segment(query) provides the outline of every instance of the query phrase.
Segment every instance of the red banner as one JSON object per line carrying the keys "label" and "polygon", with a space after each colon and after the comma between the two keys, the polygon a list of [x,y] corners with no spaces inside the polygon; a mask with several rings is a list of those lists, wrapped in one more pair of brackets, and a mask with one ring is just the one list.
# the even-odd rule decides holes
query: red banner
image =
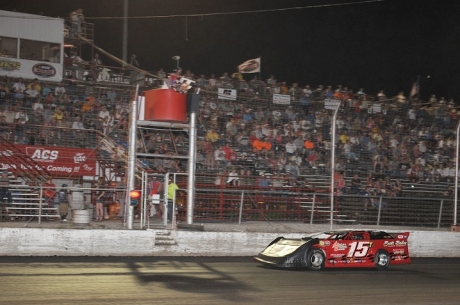
{"label": "red banner", "polygon": [[[29,158],[39,165],[38,170],[42,171],[46,170],[54,176],[64,177],[65,176],[94,176],[96,173],[96,150],[77,148],[41,146],[15,145],[15,147],[22,151],[24,157]],[[17,153],[0,144],[0,167],[7,168],[14,172],[27,171],[32,163],[28,164],[23,164],[20,157],[16,156]]]}

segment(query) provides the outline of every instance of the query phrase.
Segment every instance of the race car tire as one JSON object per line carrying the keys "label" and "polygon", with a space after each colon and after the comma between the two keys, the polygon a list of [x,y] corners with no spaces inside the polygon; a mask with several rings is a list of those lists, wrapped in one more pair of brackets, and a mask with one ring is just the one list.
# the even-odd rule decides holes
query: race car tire
{"label": "race car tire", "polygon": [[311,250],[307,252],[306,259],[307,267],[311,270],[320,270],[325,267],[324,266],[325,262],[325,257],[323,251],[319,249],[311,249]]}
{"label": "race car tire", "polygon": [[376,268],[380,270],[383,270],[388,268],[390,264],[390,258],[389,253],[385,250],[378,250],[376,254],[374,260]]}

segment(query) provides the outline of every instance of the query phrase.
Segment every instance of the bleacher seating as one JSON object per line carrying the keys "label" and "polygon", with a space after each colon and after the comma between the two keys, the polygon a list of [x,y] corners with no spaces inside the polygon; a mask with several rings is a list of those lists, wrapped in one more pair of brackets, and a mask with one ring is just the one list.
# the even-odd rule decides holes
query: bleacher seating
{"label": "bleacher seating", "polygon": [[[12,203],[8,204],[2,203],[2,219],[6,221],[19,219],[24,220],[31,220],[31,218],[37,218],[53,219],[55,220],[60,219],[60,215],[55,207],[50,207],[40,195],[40,189],[37,187],[32,187],[26,184],[26,180],[19,179],[11,172],[8,173],[9,183],[8,189],[12,195]],[[7,170],[5,169],[0,169],[0,171]]]}
{"label": "bleacher seating", "polygon": [[[275,173],[287,173],[307,181],[310,188],[323,191],[330,189],[330,113],[323,108],[327,90],[316,90],[307,100],[304,93],[292,92],[289,106],[272,103],[274,88],[261,91],[257,89],[264,83],[251,84],[249,89],[241,90],[232,83],[218,79],[213,87],[207,81],[201,89],[201,101],[198,117],[198,150],[202,158],[197,165],[197,185],[213,185],[217,174],[226,175],[231,166],[241,171],[250,171],[254,178],[264,172]],[[453,160],[453,105],[430,101],[430,105],[416,99],[400,104],[395,98],[378,101],[377,97],[351,94],[342,99],[338,118],[336,152],[337,171],[342,173],[348,189],[352,175],[358,174],[362,181],[362,190],[366,188],[369,172],[376,177],[389,177],[392,182],[399,178],[402,182],[403,196],[411,197],[424,196],[441,198],[450,183],[433,170],[439,164],[446,164]],[[48,102],[43,96],[44,112],[36,114],[31,100],[13,101],[11,92],[0,100],[1,109],[25,107],[30,120],[24,125],[27,137],[21,138],[17,133],[16,122],[2,125],[2,138],[10,143],[45,144],[82,147],[97,149],[99,161],[108,162],[126,162],[128,103],[133,93],[133,87],[107,82],[96,83],[80,81],[73,83],[64,81],[66,94],[51,97]],[[188,131],[163,128],[139,129],[138,153],[162,154],[166,157],[139,160],[138,167],[153,172],[186,171],[186,161],[171,162],[167,154],[185,156],[188,152]],[[314,148],[301,147],[296,150],[301,157],[298,174],[291,173],[288,168],[277,163],[286,149],[287,138],[300,138],[314,143]],[[54,136],[44,139],[40,134],[45,122],[49,124],[56,108],[64,109],[64,122],[54,130]],[[112,112],[119,108],[124,109],[123,113],[110,128],[104,129],[103,122],[98,117],[101,106],[108,106]],[[80,117],[86,129],[94,132],[98,136],[76,139],[71,128],[72,121],[76,116]],[[243,133],[253,142],[256,138],[271,143],[271,149],[255,149],[250,145],[242,147],[236,136]],[[217,90],[220,86],[237,89],[238,97],[236,101],[218,100]],[[233,150],[233,157],[217,163],[214,154],[217,147],[228,143]],[[417,122],[410,125],[404,122],[410,108],[425,109]],[[360,157],[351,159],[344,146],[351,137],[360,138],[351,151]],[[20,211],[19,205],[34,201],[32,194],[22,197],[18,193],[15,211]],[[212,129],[217,131],[218,139],[214,144],[207,140],[207,133]],[[439,111],[445,116],[451,115],[451,122],[438,122]],[[408,173],[409,168],[416,169],[417,162],[424,161],[412,178]],[[89,111],[82,111],[89,98],[95,101]],[[374,147],[362,145],[366,133]],[[5,77],[2,82],[10,89],[14,81]],[[284,136],[280,143],[275,139],[277,130]],[[41,87],[53,89],[54,84],[43,82]],[[406,155],[405,159],[395,157],[395,153],[402,154],[402,150]],[[423,152],[418,151],[422,142],[427,147]],[[377,165],[376,156],[382,157],[382,164]],[[400,163],[405,163],[406,168],[397,171]],[[394,137],[401,147],[392,146]],[[236,133],[232,131],[230,121],[235,125]],[[383,111],[376,111],[377,103]],[[351,92],[341,92],[341,97]]]}

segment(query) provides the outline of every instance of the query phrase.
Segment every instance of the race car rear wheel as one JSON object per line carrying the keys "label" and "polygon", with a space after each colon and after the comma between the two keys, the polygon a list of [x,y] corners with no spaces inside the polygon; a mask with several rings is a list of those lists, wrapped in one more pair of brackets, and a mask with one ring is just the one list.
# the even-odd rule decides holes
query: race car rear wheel
{"label": "race car rear wheel", "polygon": [[389,253],[385,250],[380,250],[376,252],[375,259],[374,258],[375,265],[377,269],[383,270],[388,268],[390,264],[390,258]]}
{"label": "race car rear wheel", "polygon": [[310,270],[319,270],[323,268],[325,263],[325,257],[323,251],[319,249],[311,249],[311,250],[307,252],[306,259],[307,265]]}

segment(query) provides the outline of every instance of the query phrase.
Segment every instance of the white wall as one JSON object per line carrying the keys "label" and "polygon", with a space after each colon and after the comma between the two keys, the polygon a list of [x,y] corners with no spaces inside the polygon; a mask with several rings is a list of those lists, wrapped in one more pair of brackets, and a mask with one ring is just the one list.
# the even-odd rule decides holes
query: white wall
{"label": "white wall", "polygon": [[0,10],[0,36],[32,40],[50,43],[55,43],[60,45],[60,58],[59,63],[34,60],[28,60],[12,57],[0,57],[0,63],[14,68],[0,70],[0,75],[6,75],[10,77],[21,77],[27,79],[35,79],[60,82],[63,76],[63,63],[64,19],[51,17]]}
{"label": "white wall", "polygon": [[0,231],[0,255],[7,256],[113,256],[117,255],[122,256],[152,255],[155,241],[154,231],[102,230],[75,229],[71,230],[51,229],[40,229],[32,228],[28,229],[10,228],[2,228]]}
{"label": "white wall", "polygon": [[0,35],[8,37],[29,39],[33,40],[50,42],[62,44],[63,43],[64,29],[64,20],[60,18],[56,18],[45,16],[0,10]]}
{"label": "white wall", "polygon": [[[147,256],[253,256],[260,252],[270,241],[281,234],[275,233],[231,232],[211,232],[173,231],[172,236],[176,241],[176,245],[155,245],[155,230],[111,230],[77,229],[0,228],[0,256],[7,256]],[[410,231],[409,244],[411,257],[460,257],[460,232]],[[298,237],[302,234],[282,234],[287,237]]]}

